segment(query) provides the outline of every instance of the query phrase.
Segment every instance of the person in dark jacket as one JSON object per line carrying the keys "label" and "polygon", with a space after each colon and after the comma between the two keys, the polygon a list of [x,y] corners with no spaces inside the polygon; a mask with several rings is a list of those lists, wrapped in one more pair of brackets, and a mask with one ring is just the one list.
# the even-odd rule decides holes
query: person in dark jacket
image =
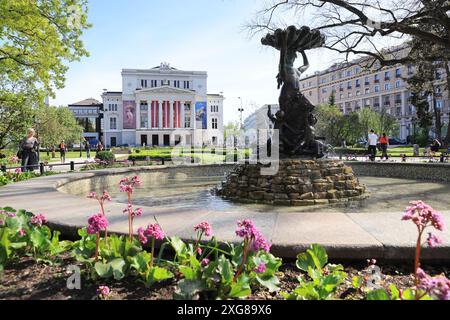
{"label": "person in dark jacket", "polygon": [[22,140],[19,147],[19,152],[21,160],[21,167],[22,172],[29,171],[34,171],[37,167],[39,159],[38,160],[38,155],[37,151],[39,147],[39,141],[34,137],[35,133],[35,129],[29,128],[27,132],[27,137]]}

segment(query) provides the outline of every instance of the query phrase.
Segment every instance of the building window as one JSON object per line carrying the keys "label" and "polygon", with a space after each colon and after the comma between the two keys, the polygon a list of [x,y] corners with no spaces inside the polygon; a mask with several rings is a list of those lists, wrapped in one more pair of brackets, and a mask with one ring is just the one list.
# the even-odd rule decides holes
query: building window
{"label": "building window", "polygon": [[148,111],[148,106],[147,102],[141,102],[140,107],[140,128],[149,128],[149,123],[148,118],[149,120]]}
{"label": "building window", "polygon": [[179,80],[175,80],[174,83],[174,87],[179,88],[180,88],[180,81]]}
{"label": "building window", "polygon": [[184,89],[190,89],[190,82],[188,81],[184,81]]}
{"label": "building window", "polygon": [[212,129],[218,129],[218,120],[217,118],[213,118],[212,121]]}
{"label": "building window", "polygon": [[397,68],[396,71],[396,77],[401,77],[401,68]]}
{"label": "building window", "polygon": [[348,92],[348,97],[351,97],[352,96],[352,92]]}
{"label": "building window", "polygon": [[441,109],[442,109],[443,105],[443,101],[441,100],[437,100],[436,103],[436,108]]}
{"label": "building window", "polygon": [[352,73],[351,70],[349,70],[346,72],[346,76],[349,77],[350,77]]}
{"label": "building window", "polygon": [[348,81],[347,83],[347,87],[348,89],[352,89],[352,85],[351,81]]}
{"label": "building window", "polygon": [[356,79],[356,87],[360,87],[361,83],[360,79]]}
{"label": "building window", "polygon": [[397,80],[395,84],[396,89],[397,88],[400,88],[401,86],[401,81],[399,80]]}
{"label": "building window", "polygon": [[355,67],[355,74],[361,73],[360,72],[360,67]]}
{"label": "building window", "polygon": [[190,128],[191,126],[191,105],[189,103],[185,103],[184,105],[185,115],[185,120],[184,118],[185,126],[183,127],[187,128]]}
{"label": "building window", "polygon": [[375,92],[379,92],[380,91],[380,87],[378,85],[376,86],[375,86],[374,90]]}
{"label": "building window", "polygon": [[408,67],[408,75],[412,75],[414,73],[414,69],[412,65],[408,65],[407,69]]}
{"label": "building window", "polygon": [[361,94],[362,93],[358,90],[357,92],[356,90],[356,96],[360,96]]}
{"label": "building window", "polygon": [[380,79],[379,78],[379,74],[375,74],[374,77],[374,82],[377,83],[378,83]]}
{"label": "building window", "polygon": [[369,94],[370,92],[370,88],[365,88],[365,94]]}
{"label": "building window", "polygon": [[384,86],[384,90],[386,91],[390,90],[390,84],[388,83],[387,82]]}
{"label": "building window", "polygon": [[365,85],[370,85],[369,77],[365,77]]}
{"label": "building window", "polygon": [[323,88],[322,91],[322,93],[325,93],[323,94],[327,93],[327,88]]}
{"label": "building window", "polygon": [[158,80],[151,80],[151,87],[154,88],[158,86],[157,81]]}
{"label": "building window", "polygon": [[147,88],[147,80],[141,80],[141,88]]}
{"label": "building window", "polygon": [[110,130],[117,130],[117,118],[113,117],[111,118],[110,119]]}
{"label": "building window", "polygon": [[386,71],[384,74],[385,81],[386,80],[390,80],[390,71]]}

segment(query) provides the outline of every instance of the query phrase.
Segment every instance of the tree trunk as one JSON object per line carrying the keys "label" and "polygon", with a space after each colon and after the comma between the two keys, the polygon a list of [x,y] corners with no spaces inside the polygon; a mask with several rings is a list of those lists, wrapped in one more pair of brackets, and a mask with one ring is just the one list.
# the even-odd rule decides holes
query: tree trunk
{"label": "tree trunk", "polygon": [[[450,98],[450,68],[448,59],[445,59],[444,62],[444,66],[446,73],[447,97],[448,102]],[[450,145],[450,109],[449,111],[448,117],[449,116],[447,128],[447,133],[445,138],[443,142],[443,144],[447,149]],[[450,106],[448,106],[449,108],[450,108]]]}
{"label": "tree trunk", "polygon": [[437,107],[436,103],[436,99],[433,92],[433,99],[432,99],[435,122],[435,126],[434,124],[436,137],[442,144],[442,132],[441,134],[442,126],[442,118],[441,120],[442,113],[440,109],[438,108]]}

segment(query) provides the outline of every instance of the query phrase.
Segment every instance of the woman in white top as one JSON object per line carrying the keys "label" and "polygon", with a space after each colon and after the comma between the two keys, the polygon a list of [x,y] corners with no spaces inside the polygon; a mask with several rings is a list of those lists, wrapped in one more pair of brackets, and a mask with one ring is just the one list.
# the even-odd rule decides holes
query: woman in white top
{"label": "woman in white top", "polygon": [[39,144],[37,139],[34,137],[35,133],[34,129],[29,128],[27,132],[27,138],[23,139],[20,145],[21,160],[22,172],[29,171],[34,171],[37,166],[38,162],[37,148]]}

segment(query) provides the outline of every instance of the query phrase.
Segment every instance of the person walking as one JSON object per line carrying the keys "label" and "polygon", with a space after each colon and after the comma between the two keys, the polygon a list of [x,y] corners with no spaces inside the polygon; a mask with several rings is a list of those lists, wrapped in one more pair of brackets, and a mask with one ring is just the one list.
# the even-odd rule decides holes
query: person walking
{"label": "person walking", "polygon": [[382,154],[381,159],[382,161],[384,157],[387,161],[389,157],[387,152],[389,144],[389,139],[385,132],[383,133],[379,140],[381,147]]}
{"label": "person walking", "polygon": [[434,159],[434,157],[439,150],[441,146],[441,144],[439,140],[438,139],[434,139],[430,147],[431,153],[431,158]]}
{"label": "person walking", "polygon": [[370,132],[368,136],[368,147],[369,157],[371,161],[375,161],[377,150],[378,137],[375,133],[374,130],[370,130]]}
{"label": "person walking", "polygon": [[60,153],[61,163],[64,164],[66,160],[66,149],[67,151],[66,146],[64,141],[63,139],[59,145]]}
{"label": "person walking", "polygon": [[89,140],[86,140],[85,143],[85,147],[87,159],[90,159],[91,157],[91,153],[90,155],[91,150],[91,146]]}
{"label": "person walking", "polygon": [[18,155],[21,160],[21,168],[22,172],[29,171],[34,171],[36,168],[39,160],[37,151],[39,147],[39,142],[34,136],[36,131],[30,127],[27,131],[27,137],[22,140],[20,144],[19,149]]}

